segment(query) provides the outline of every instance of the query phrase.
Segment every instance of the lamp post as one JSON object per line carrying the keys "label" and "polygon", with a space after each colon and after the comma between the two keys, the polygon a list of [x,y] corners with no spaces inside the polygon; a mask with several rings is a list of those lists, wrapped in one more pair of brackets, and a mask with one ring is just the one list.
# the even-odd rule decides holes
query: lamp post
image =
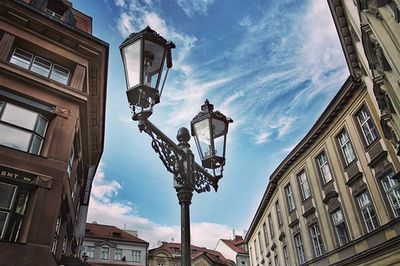
{"label": "lamp post", "polygon": [[194,190],[198,193],[210,191],[212,187],[217,192],[219,181],[222,177],[225,163],[226,138],[228,131],[228,125],[233,121],[218,111],[214,111],[213,105],[206,100],[200,111],[191,122],[191,135],[194,136],[202,164],[200,165],[195,162],[193,154],[188,143],[191,137],[188,129],[183,127],[178,130],[177,137],[178,145],[148,120],[153,111],[153,107],[160,102],[160,99],[168,72],[172,65],[171,49],[175,48],[174,44],[166,40],[148,26],[144,30],[130,35],[120,46],[121,55],[124,64],[127,87],[127,97],[133,113],[132,119],[138,122],[139,130],[148,134],[152,140],[151,145],[169,172],[173,174],[174,185],[181,208],[181,266],[187,266],[191,264],[190,243],[190,206]]}

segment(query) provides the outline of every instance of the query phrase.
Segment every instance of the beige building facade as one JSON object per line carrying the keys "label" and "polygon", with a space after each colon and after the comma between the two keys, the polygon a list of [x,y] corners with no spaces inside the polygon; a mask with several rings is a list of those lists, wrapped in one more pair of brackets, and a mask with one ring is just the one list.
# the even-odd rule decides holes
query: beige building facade
{"label": "beige building facade", "polygon": [[374,97],[370,95],[364,83],[349,77],[338,93],[306,136],[283,161],[270,177],[270,181],[244,241],[248,242],[251,265],[391,265],[400,262],[399,250],[400,246],[400,185],[393,177],[400,169],[399,161],[394,148],[389,141],[383,137],[383,131],[379,123],[379,113],[374,104]]}
{"label": "beige building facade", "polygon": [[400,92],[399,88],[400,46],[400,22],[399,0],[328,0],[329,5],[350,72],[350,76],[309,132],[272,174],[268,185],[245,239],[248,244],[251,265],[400,265],[400,229],[399,136]]}
{"label": "beige building facade", "polygon": [[379,122],[382,126],[384,137],[390,140],[395,147],[399,156],[400,154],[400,74],[400,0],[328,0],[331,11],[346,58],[351,74],[358,79],[364,81],[370,94],[374,96],[374,103],[379,110]]}

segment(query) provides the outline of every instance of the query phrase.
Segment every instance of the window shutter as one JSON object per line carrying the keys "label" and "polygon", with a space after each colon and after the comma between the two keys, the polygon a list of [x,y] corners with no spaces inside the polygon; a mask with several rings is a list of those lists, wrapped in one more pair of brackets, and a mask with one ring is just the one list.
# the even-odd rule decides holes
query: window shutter
{"label": "window shutter", "polygon": [[85,78],[85,67],[82,67],[84,66],[77,64],[73,74],[71,82],[70,81],[70,86],[74,88],[75,89],[82,91]]}
{"label": "window shutter", "polygon": [[15,36],[5,32],[1,40],[0,41],[0,59],[3,60],[7,60],[9,56],[14,42]]}

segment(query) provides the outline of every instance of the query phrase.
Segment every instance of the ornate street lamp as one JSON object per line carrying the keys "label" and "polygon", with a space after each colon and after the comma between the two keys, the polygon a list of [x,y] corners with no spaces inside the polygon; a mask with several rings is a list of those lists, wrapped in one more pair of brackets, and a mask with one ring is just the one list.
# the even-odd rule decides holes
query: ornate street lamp
{"label": "ornate street lamp", "polygon": [[[222,177],[223,167],[225,163],[226,137],[228,130],[228,125],[233,121],[218,111],[214,111],[213,106],[207,99],[201,110],[191,121],[191,127],[203,166],[196,163],[189,144],[190,136],[189,130],[184,127],[179,129],[177,135],[178,144],[176,144],[160,130],[147,119],[152,113],[153,106],[159,102],[168,69],[172,67],[171,49],[175,48],[174,44],[166,40],[149,27],[139,32],[131,34],[120,46],[121,53],[124,65],[127,85],[127,96],[133,112],[132,119],[139,122],[139,130],[148,134],[152,139],[152,147],[158,154],[168,171],[172,173],[174,178],[174,185],[181,207],[181,266],[187,266],[191,265],[190,244],[190,215],[189,208],[194,190],[198,193],[210,191],[212,186],[216,192],[218,188],[218,182]],[[168,68],[166,74],[162,77],[164,67]]]}
{"label": "ornate street lamp", "polygon": [[[176,46],[162,37],[149,27],[146,27],[145,29],[137,33],[132,34],[120,45],[120,49],[124,65],[127,85],[127,94],[128,100],[132,107],[134,114],[134,120],[138,120],[138,115],[150,116],[152,112],[152,107],[159,102],[163,87],[169,70],[172,66],[172,61],[171,50]],[[165,66],[167,69],[162,77]]]}
{"label": "ornate street lamp", "polygon": [[227,136],[229,123],[234,122],[229,118],[228,118],[219,111],[214,111],[214,107],[207,99],[204,105],[202,105],[201,110],[198,115],[195,116],[191,122],[191,128],[192,134],[195,138],[195,142],[204,168],[212,170],[214,177],[222,176],[223,168],[225,164],[226,136]]}

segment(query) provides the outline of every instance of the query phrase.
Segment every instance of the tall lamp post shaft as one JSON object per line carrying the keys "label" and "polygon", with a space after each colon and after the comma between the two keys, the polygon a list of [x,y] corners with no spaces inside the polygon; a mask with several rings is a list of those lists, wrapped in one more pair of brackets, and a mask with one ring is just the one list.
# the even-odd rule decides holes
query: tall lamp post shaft
{"label": "tall lamp post shaft", "polygon": [[190,229],[190,208],[191,200],[193,193],[192,191],[186,188],[182,188],[177,191],[177,194],[181,208],[181,266],[191,266],[191,249],[190,236],[191,238]]}

